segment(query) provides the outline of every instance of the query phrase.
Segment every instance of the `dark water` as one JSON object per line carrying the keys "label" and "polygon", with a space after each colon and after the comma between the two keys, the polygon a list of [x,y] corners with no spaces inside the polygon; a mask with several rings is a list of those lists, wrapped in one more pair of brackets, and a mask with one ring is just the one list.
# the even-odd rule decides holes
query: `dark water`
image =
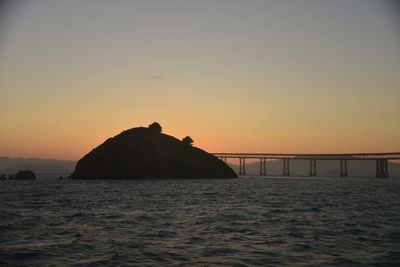
{"label": "dark water", "polygon": [[391,179],[320,178],[313,179],[289,178],[242,178],[234,180],[194,180],[82,181],[64,180],[0,181],[0,265],[11,266],[166,266],[170,265],[197,266],[223,265],[230,266],[400,266],[400,181]]}

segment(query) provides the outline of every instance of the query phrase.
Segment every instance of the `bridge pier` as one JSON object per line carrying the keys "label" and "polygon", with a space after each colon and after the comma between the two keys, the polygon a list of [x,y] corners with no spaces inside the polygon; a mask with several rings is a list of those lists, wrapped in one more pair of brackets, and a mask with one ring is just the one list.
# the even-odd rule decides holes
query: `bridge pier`
{"label": "bridge pier", "polygon": [[340,177],[348,177],[347,166],[347,160],[345,159],[341,159],[340,162]]}
{"label": "bridge pier", "polygon": [[239,159],[239,175],[246,175],[246,159],[255,160],[260,159],[260,176],[266,176],[266,163],[267,159],[278,160],[283,160],[283,176],[290,176],[290,160],[310,160],[310,176],[317,176],[316,160],[332,160],[339,161],[340,165],[340,177],[348,177],[348,169],[347,162],[350,160],[354,161],[357,160],[361,160],[376,161],[376,178],[389,178],[388,163],[389,160],[400,160],[400,152],[393,152],[391,153],[375,153],[331,154],[283,154],[261,153],[214,153],[212,154],[226,163],[228,159]]}
{"label": "bridge pier", "polygon": [[376,177],[379,178],[387,178],[389,177],[388,168],[388,160],[386,159],[378,159],[376,162]]}
{"label": "bridge pier", "polygon": [[221,156],[219,157],[218,158],[225,163],[227,162],[227,157]]}
{"label": "bridge pier", "polygon": [[245,159],[247,158],[244,158],[240,157],[239,160],[239,175],[244,175],[246,174],[245,167]]}
{"label": "bridge pier", "polygon": [[260,176],[266,176],[266,158],[260,158]]}
{"label": "bridge pier", "polygon": [[283,176],[290,176],[290,169],[289,160],[288,158],[284,158],[283,161]]}
{"label": "bridge pier", "polygon": [[311,159],[310,162],[310,176],[317,176],[316,164],[316,160],[315,159]]}

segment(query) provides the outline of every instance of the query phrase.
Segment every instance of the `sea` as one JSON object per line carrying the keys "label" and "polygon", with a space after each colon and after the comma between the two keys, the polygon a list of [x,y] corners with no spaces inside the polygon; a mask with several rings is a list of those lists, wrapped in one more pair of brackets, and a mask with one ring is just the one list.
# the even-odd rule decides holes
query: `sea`
{"label": "sea", "polygon": [[96,180],[38,179],[34,181],[0,181],[0,266],[400,266],[400,179],[318,177],[314,178],[300,177],[283,178],[279,177],[243,177],[238,179],[156,180]]}

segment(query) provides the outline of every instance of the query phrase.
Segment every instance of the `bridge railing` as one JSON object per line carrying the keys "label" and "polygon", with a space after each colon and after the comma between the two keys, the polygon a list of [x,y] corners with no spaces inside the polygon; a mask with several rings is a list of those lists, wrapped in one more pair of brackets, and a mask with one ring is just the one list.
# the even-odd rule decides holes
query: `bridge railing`
{"label": "bridge railing", "polygon": [[257,159],[261,158],[270,159],[287,159],[320,160],[374,160],[378,159],[399,160],[400,158],[400,152],[392,152],[388,153],[372,153],[334,154],[289,154],[267,153],[212,153],[213,155],[218,157],[233,158],[242,158]]}

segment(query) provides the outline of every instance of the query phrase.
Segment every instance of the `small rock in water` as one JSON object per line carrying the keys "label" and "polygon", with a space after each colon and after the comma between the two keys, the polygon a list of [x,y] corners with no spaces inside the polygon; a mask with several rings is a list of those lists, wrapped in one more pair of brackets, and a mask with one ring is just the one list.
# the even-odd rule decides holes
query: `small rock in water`
{"label": "small rock in water", "polygon": [[18,172],[14,175],[10,175],[9,179],[12,180],[32,180],[36,179],[36,177],[35,173],[29,170],[23,170]]}

